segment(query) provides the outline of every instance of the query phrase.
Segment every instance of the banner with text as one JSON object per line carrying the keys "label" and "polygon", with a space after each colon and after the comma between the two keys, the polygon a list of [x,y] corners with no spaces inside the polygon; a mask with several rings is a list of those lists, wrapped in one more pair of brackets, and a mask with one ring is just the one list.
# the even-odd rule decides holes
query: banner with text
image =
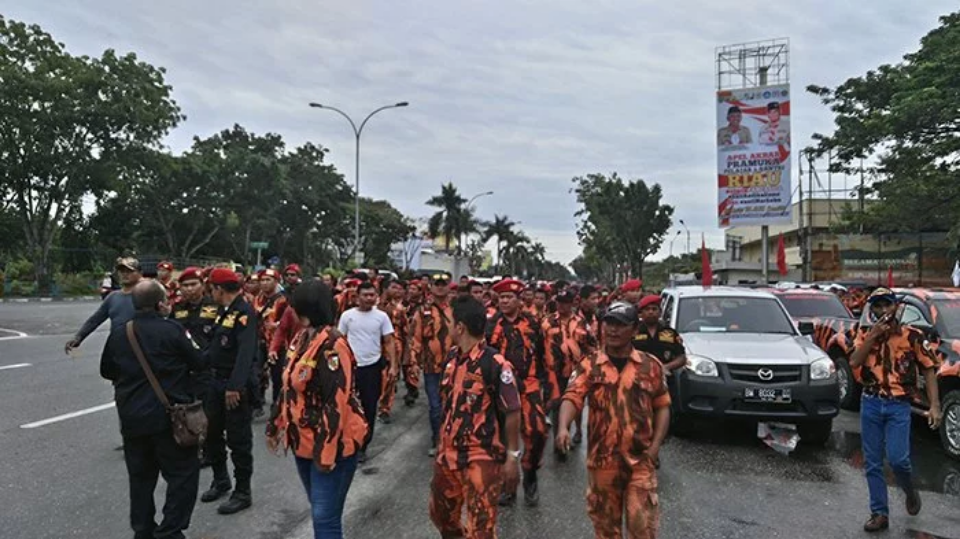
{"label": "banner with text", "polygon": [[790,142],[790,107],[789,84],[755,88],[719,91],[717,95],[718,199],[718,219],[721,227],[763,225],[791,222]]}

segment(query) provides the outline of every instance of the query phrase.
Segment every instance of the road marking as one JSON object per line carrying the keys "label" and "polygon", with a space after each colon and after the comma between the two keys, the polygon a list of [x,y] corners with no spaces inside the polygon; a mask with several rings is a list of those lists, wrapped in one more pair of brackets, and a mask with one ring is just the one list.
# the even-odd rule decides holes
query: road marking
{"label": "road marking", "polygon": [[24,424],[19,427],[23,429],[31,429],[62,421],[105,410],[116,407],[114,402],[109,403],[89,408],[61,415],[35,422]]}
{"label": "road marking", "polygon": [[28,363],[22,363],[20,364],[14,364],[10,365],[0,366],[0,371],[27,367],[32,366],[32,364]]}
{"label": "road marking", "polygon": [[27,334],[16,330],[12,330],[3,328],[0,328],[0,333],[9,333],[13,335],[0,337],[0,341],[7,340],[11,340],[24,338],[29,336]]}

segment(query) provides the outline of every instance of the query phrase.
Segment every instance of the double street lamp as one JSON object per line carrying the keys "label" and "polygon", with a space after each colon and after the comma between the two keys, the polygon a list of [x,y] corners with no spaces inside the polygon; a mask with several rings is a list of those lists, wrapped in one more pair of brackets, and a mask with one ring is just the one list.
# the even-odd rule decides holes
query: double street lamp
{"label": "double street lamp", "polygon": [[360,145],[361,135],[366,124],[372,116],[384,110],[395,108],[407,107],[409,102],[401,102],[394,104],[380,107],[368,114],[358,127],[351,117],[342,111],[334,107],[310,102],[309,107],[324,109],[334,111],[347,119],[353,130],[356,142],[355,149],[355,248],[355,258],[358,268],[362,263],[362,255],[360,247],[360,171]]}

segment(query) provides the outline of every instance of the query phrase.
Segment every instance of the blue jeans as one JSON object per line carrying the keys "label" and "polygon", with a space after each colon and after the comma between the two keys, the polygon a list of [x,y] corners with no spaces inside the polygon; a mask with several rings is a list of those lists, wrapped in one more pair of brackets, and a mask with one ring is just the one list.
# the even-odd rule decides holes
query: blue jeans
{"label": "blue jeans", "polygon": [[357,467],[357,456],[353,455],[337,462],[333,470],[329,472],[321,472],[313,460],[296,457],[296,465],[311,505],[315,539],[342,539],[342,517],[345,501]]}
{"label": "blue jeans", "polygon": [[424,374],[425,388],[428,400],[429,408],[429,416],[433,437],[432,439],[434,444],[438,441],[442,412],[441,407],[440,387],[442,379],[442,374]]}
{"label": "blue jeans", "polygon": [[902,400],[889,400],[863,394],[861,404],[861,435],[865,472],[868,484],[871,514],[889,515],[887,486],[884,475],[884,453],[895,475],[898,485],[907,492],[912,489],[912,468],[910,454],[911,428],[911,410],[909,402]]}

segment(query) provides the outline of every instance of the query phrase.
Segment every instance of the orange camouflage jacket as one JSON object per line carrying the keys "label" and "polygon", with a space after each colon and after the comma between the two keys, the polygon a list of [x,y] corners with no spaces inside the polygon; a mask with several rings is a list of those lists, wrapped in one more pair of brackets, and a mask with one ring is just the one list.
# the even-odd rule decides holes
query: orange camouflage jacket
{"label": "orange camouflage jacket", "polygon": [[[572,403],[579,413],[589,398],[587,467],[596,469],[620,466],[621,461],[633,468],[641,467],[653,471],[655,466],[644,453],[652,443],[654,431],[653,421],[656,410],[670,406],[671,402],[659,360],[648,354],[633,350],[621,373],[606,354],[600,351],[582,359],[562,399]],[[655,473],[651,473],[645,488],[656,488]]]}
{"label": "orange camouflage jacket", "polygon": [[541,391],[540,380],[545,378],[547,373],[544,363],[544,343],[540,324],[533,316],[525,312],[520,312],[514,320],[509,320],[500,311],[494,317],[488,320],[486,330],[486,341],[511,363],[518,379],[518,386],[523,394]]}
{"label": "orange camouflage jacket", "polygon": [[442,374],[444,370],[444,363],[453,344],[452,339],[454,322],[452,309],[449,304],[438,304],[432,301],[415,311],[410,329],[410,352],[414,360],[418,361],[425,374]]}
{"label": "orange camouflage jacket", "polygon": [[293,450],[296,456],[314,460],[321,470],[331,471],[340,459],[354,455],[362,447],[368,428],[355,388],[356,361],[345,337],[334,339],[330,337],[330,328],[322,328],[314,334],[309,330],[302,330],[294,339],[288,351],[280,400],[267,426],[267,436],[279,438],[280,444],[285,450]]}

